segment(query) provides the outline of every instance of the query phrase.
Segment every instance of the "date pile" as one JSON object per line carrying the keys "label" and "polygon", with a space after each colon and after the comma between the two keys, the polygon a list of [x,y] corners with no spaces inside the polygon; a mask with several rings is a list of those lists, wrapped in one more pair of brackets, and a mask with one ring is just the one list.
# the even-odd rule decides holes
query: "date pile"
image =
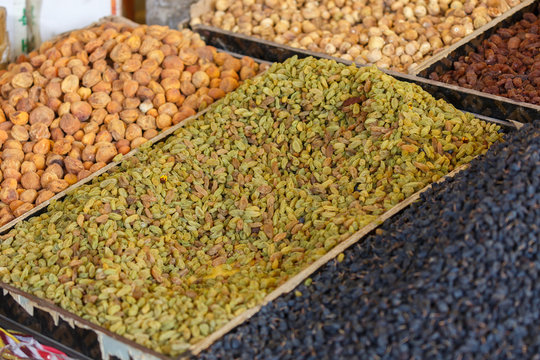
{"label": "date pile", "polygon": [[346,251],[343,261],[329,263],[313,276],[310,286],[302,285],[293,292],[266,306],[245,324],[232,331],[199,357],[203,359],[231,358],[240,359],[334,359],[338,358],[387,359],[537,359],[540,351],[540,242],[540,126],[538,122],[508,136],[507,142],[494,145],[484,157],[473,161],[469,169],[425,192],[420,202],[414,204],[353,248]]}
{"label": "date pile", "polygon": [[274,64],[264,75],[248,80],[213,109],[176,132],[165,141],[143,149],[116,168],[69,194],[64,201],[53,202],[46,213],[21,223],[0,239],[0,280],[55,303],[69,311],[150,348],[166,354],[178,354],[205,337],[242,312],[260,303],[266,294],[408,196],[480,154],[501,137],[498,126],[480,121],[433,97],[414,84],[398,81],[373,67],[358,68],[326,60],[292,58],[282,64]]}
{"label": "date pile", "polygon": [[442,81],[485,92],[510,98],[514,100],[540,105],[540,19],[534,13],[525,13],[520,21],[508,28],[499,29],[496,33],[483,42],[476,51],[461,57],[453,63],[453,70],[447,71],[437,70],[430,74],[431,79]]}
{"label": "date pile", "polygon": [[188,30],[178,31],[161,26],[142,26],[134,28],[116,23],[106,23],[97,27],[75,31],[54,43],[46,42],[36,51],[29,54],[28,58],[9,65],[8,70],[0,73],[0,226],[21,215],[104,166],[118,154],[125,154],[157,135],[160,131],[180,122],[236,88],[240,82],[258,73],[258,64],[248,57],[240,60],[206,45],[197,35]]}

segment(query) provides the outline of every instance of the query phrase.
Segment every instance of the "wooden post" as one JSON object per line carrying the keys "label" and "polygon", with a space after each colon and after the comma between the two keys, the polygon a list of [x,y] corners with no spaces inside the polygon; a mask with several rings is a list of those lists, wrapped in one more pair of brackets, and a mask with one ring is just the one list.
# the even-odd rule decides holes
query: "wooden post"
{"label": "wooden post", "polygon": [[0,69],[4,69],[9,61],[9,39],[6,26],[6,16],[7,16],[5,7],[0,7]]}

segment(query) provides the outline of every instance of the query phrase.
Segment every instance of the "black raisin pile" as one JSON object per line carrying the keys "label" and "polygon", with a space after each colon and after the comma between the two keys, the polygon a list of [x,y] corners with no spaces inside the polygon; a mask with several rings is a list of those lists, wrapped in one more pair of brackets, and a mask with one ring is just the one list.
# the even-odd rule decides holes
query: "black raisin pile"
{"label": "black raisin pile", "polygon": [[251,319],[228,334],[199,356],[204,359],[514,359],[540,359],[540,121],[507,135],[506,141],[493,146],[486,155],[472,162],[469,169],[425,192],[420,200],[384,224],[381,228],[347,251],[342,262],[332,261],[315,273],[309,286],[303,285],[267,305]]}

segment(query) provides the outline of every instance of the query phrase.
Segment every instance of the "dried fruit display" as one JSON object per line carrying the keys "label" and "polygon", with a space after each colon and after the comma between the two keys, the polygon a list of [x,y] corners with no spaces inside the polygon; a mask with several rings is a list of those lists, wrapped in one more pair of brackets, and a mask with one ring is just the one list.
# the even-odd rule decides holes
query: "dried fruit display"
{"label": "dried fruit display", "polygon": [[520,21],[508,28],[498,29],[495,34],[484,40],[480,47],[466,56],[462,56],[453,63],[453,69],[446,71],[435,71],[430,74],[430,78],[436,80],[510,98],[515,100],[540,105],[540,19],[534,13],[525,13]]}
{"label": "dried fruit display", "polygon": [[205,44],[197,35],[188,30],[177,31],[161,26],[142,26],[134,28],[117,23],[106,23],[93,28],[75,31],[55,43],[45,42],[24,61],[10,64],[7,71],[0,72],[0,226],[21,215],[104,166],[118,154],[125,154],[158,134],[160,130],[164,130],[190,116],[236,88],[240,82],[255,75],[259,70],[259,65],[249,58],[236,59]]}
{"label": "dried fruit display", "polygon": [[359,245],[347,250],[341,260],[329,263],[295,291],[262,308],[258,314],[220,340],[198,358],[207,360],[224,358],[245,359],[376,359],[456,359],[535,359],[540,351],[539,275],[540,203],[540,122],[509,135],[506,141],[493,146],[485,156],[473,161],[468,169],[422,194],[422,199],[388,221]]}
{"label": "dried fruit display", "polygon": [[21,223],[1,238],[0,280],[51,301],[80,316],[150,348],[172,355],[182,352],[261,300],[271,291],[345,239],[408,196],[484,151],[501,137],[498,125],[482,122],[433,97],[414,84],[400,82],[372,67],[358,68],[326,60],[292,58],[282,64],[275,64],[263,75],[246,81],[213,109],[180,129],[165,141],[143,149],[121,165],[49,206],[48,212]]}
{"label": "dried fruit display", "polygon": [[375,0],[364,1],[342,0],[302,1],[294,0],[281,1],[273,0],[213,0],[211,4],[211,10],[192,20],[192,24],[203,23],[227,30],[257,37],[298,48],[324,53],[362,64],[373,63],[382,68],[389,68],[401,71],[412,71],[424,60],[463,38],[512,7],[519,4],[520,0],[469,0],[465,1],[439,0],[401,0],[386,2]]}

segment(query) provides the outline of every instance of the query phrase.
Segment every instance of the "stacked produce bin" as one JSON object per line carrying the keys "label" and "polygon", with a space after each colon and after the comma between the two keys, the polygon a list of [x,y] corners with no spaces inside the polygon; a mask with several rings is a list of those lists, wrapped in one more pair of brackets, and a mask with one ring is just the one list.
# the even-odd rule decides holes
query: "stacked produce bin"
{"label": "stacked produce bin", "polygon": [[[494,217],[499,205],[487,208],[447,239],[439,231],[451,232],[446,211],[451,191],[465,192],[472,178],[485,178],[485,191],[499,191],[490,166],[498,156],[505,159],[497,169],[506,177],[516,173],[523,189],[507,195],[525,201],[523,191],[533,198],[510,221],[522,221],[521,234],[537,234],[534,217],[538,195],[538,105],[538,2],[395,2],[390,6],[346,1],[293,3],[243,1],[198,2],[193,8],[191,30],[137,25],[115,17],[47,43],[0,75],[4,136],[2,152],[0,263],[0,314],[54,339],[86,358],[106,358],[245,357],[297,357],[337,356],[383,357],[398,351],[421,358],[434,354],[467,354],[475,348],[429,342],[415,326],[436,313],[454,329],[447,299],[426,315],[421,306],[400,338],[385,337],[401,328],[399,294],[430,297],[428,284],[445,284],[430,261],[441,258],[440,249],[464,268],[466,261],[454,255],[452,242],[473,242],[478,235],[468,235],[477,219]],[[335,321],[319,322],[315,313],[322,293],[335,293]],[[527,356],[535,342],[518,332],[513,347],[523,346],[520,353],[483,346],[486,355],[500,351]],[[459,196],[453,212],[465,212],[472,206]],[[510,285],[501,282],[494,295],[504,301]],[[508,229],[498,222],[489,239],[502,237]],[[341,297],[339,293],[357,286],[362,293]],[[348,311],[376,317],[362,323]],[[528,145],[533,155],[513,159],[509,153],[522,154]],[[471,194],[470,204],[483,201],[480,191]],[[405,309],[416,309],[407,295],[403,295]],[[350,338],[340,331],[358,324]],[[508,144],[500,144],[504,134],[511,134]],[[331,341],[323,352],[320,348],[325,340]],[[400,230],[411,236],[404,242]],[[406,341],[415,331],[415,343]],[[338,336],[348,339],[342,347]]]}

